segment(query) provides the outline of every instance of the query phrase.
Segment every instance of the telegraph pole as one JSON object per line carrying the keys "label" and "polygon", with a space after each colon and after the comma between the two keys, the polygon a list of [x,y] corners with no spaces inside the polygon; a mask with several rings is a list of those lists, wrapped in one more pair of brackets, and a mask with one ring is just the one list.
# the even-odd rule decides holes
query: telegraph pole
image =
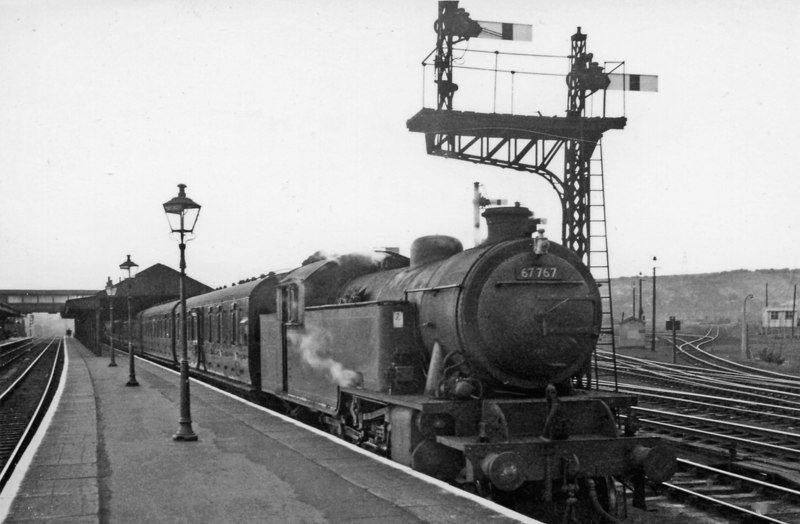
{"label": "telegraph pole", "polygon": [[795,336],[796,316],[796,304],[797,288],[797,284],[794,284],[793,298],[792,315],[792,322],[791,337],[793,340]]}
{"label": "telegraph pole", "polygon": [[639,272],[639,305],[638,318],[640,321],[643,320],[644,316],[642,297],[642,274],[643,273]]}
{"label": "telegraph pole", "polygon": [[652,292],[653,296],[652,311],[652,336],[651,351],[655,352],[656,338],[656,268],[655,263],[658,257],[654,256],[653,259],[654,264],[653,269],[653,279]]}

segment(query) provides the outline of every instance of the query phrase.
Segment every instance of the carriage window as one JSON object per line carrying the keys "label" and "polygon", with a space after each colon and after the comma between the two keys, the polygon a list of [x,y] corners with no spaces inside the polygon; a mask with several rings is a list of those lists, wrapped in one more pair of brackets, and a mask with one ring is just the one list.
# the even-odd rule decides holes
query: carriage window
{"label": "carriage window", "polygon": [[212,311],[210,307],[206,313],[205,332],[206,337],[205,337],[208,342],[212,342],[212,328],[211,330],[212,322]]}
{"label": "carriage window", "polygon": [[232,344],[239,344],[238,336],[238,332],[237,327],[238,327],[237,318],[237,311],[235,303],[231,312],[230,319],[230,336],[229,340],[230,340]]}
{"label": "carriage window", "polygon": [[218,332],[216,322],[216,312],[210,310],[209,314],[210,334],[210,342],[216,341]]}
{"label": "carriage window", "polygon": [[230,336],[229,338],[230,333],[228,333],[229,325],[228,321],[229,313],[226,309],[221,312],[221,340],[227,344],[230,340]]}
{"label": "carriage window", "polygon": [[302,309],[300,303],[300,291],[297,285],[289,285],[281,289],[281,309],[283,322],[288,323],[302,323],[302,318],[301,313]]}
{"label": "carriage window", "polygon": [[240,326],[239,330],[240,336],[240,343],[245,346],[248,342],[248,318],[246,317],[240,321]]}
{"label": "carriage window", "polygon": [[215,316],[215,324],[216,336],[215,338],[217,342],[221,342],[221,311],[218,309]]}

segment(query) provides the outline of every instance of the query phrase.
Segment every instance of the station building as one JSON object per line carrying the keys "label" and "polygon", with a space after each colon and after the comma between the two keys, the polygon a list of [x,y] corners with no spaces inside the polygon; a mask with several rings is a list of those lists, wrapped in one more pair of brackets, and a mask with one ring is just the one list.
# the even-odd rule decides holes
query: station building
{"label": "station building", "polygon": [[[66,300],[63,317],[75,320],[74,336],[86,347],[98,354],[105,323],[109,321],[113,313],[116,327],[112,328],[116,331],[127,318],[129,306],[131,316],[135,317],[142,310],[157,304],[179,299],[179,272],[162,264],[156,264],[140,271],[135,277],[114,283],[115,294],[109,298],[105,290],[97,291],[90,296]],[[187,276],[185,293],[187,298],[212,291],[212,288]]]}
{"label": "station building", "polygon": [[10,337],[15,337],[24,336],[25,332],[24,322],[24,318],[21,312],[13,308],[0,300],[0,340]]}

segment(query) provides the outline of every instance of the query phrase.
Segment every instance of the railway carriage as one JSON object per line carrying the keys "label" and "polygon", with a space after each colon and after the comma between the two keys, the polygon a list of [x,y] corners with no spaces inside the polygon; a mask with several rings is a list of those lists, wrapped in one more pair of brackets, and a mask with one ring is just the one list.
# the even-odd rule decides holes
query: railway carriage
{"label": "railway carriage", "polygon": [[[267,276],[237,285],[187,299],[187,337],[192,348],[190,364],[194,367],[236,382],[248,383],[256,390],[260,390],[260,354],[259,350],[260,328],[258,321],[259,314],[275,310],[276,297],[275,290],[279,277],[273,273]],[[180,312],[176,310],[176,323],[179,340],[181,327]]]}
{"label": "railway carriage", "polygon": [[177,364],[178,360],[175,332],[175,310],[179,305],[179,301],[172,301],[157,305],[140,312],[137,318],[138,328],[133,331],[138,334],[139,340],[137,345],[142,354]]}
{"label": "railway carriage", "polygon": [[[186,299],[188,355],[190,366],[229,381],[260,389],[260,359],[259,349],[260,327],[257,321],[259,314],[275,310],[275,288],[279,277],[273,273],[264,277]],[[143,354],[177,364],[181,352],[182,326],[179,300],[144,310],[138,317],[141,327],[141,346]]]}

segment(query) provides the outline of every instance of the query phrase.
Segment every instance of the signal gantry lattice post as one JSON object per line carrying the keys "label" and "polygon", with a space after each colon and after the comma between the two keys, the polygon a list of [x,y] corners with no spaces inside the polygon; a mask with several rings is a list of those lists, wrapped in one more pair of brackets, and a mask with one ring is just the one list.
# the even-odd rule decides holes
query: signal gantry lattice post
{"label": "signal gantry lattice post", "polygon": [[[406,122],[409,131],[425,133],[427,154],[530,172],[543,177],[556,190],[562,205],[562,243],[588,263],[591,250],[591,160],[604,133],[613,129],[624,129],[626,117],[586,117],[586,100],[592,94],[609,86],[609,77],[586,50],[586,35],[579,30],[572,37],[569,72],[566,77],[568,89],[568,105],[566,117],[532,116],[458,111],[453,109],[453,95],[459,89],[453,78],[453,46],[480,33],[481,27],[454,1],[440,1],[436,26],[437,37],[434,65],[437,88],[437,109],[424,108]],[[562,150],[564,154],[563,170],[552,164]]]}

